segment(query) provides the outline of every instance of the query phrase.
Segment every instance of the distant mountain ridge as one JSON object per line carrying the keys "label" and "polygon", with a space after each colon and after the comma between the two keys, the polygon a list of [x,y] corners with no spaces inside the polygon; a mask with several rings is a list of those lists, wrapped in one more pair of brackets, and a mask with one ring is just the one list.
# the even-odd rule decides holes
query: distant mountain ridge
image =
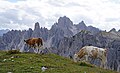
{"label": "distant mountain ridge", "polygon": [[3,34],[8,32],[10,30],[8,29],[4,29],[6,30],[3,29],[1,30],[0,31],[0,36],[3,36]]}
{"label": "distant mountain ridge", "polygon": [[[112,30],[108,32],[100,30],[99,29],[92,26],[86,26],[84,22],[85,21],[82,21],[78,24],[73,24],[73,23],[68,17],[64,16],[65,17],[60,17],[58,20],[58,22],[54,23],[49,31],[47,28],[40,27],[38,22],[36,22],[33,31],[30,27],[28,30],[19,31],[21,30],[13,30],[9,31],[6,33],[1,37],[0,38],[0,50],[16,49],[20,49],[20,51],[25,52],[28,50],[28,47],[25,45],[24,40],[32,37],[41,37],[43,39],[44,43],[44,47],[48,49],[43,50],[45,51],[44,52],[50,52],[55,53],[59,55],[68,57],[72,58],[74,53],[75,53],[82,47],[86,45],[91,45],[101,47],[105,47],[110,48],[109,51],[109,58],[110,58],[108,62],[109,66],[110,69],[120,71],[120,66],[119,59],[120,61],[119,55],[120,51],[117,50],[119,50],[120,38],[120,32],[113,29]],[[33,52],[32,48],[31,50],[30,48],[30,52]],[[114,57],[114,60],[111,58]],[[49,51],[48,50],[49,48]]]}

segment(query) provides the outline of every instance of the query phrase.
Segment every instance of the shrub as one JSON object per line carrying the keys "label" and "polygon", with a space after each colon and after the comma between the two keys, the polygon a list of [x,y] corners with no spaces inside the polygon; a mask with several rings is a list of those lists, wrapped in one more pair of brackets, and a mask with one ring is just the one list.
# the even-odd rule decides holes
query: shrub
{"label": "shrub", "polygon": [[80,64],[78,65],[82,66],[93,67],[95,67],[93,65],[85,62],[80,62]]}
{"label": "shrub", "polygon": [[15,54],[22,53],[18,50],[8,50],[6,54],[10,55],[11,54]]}

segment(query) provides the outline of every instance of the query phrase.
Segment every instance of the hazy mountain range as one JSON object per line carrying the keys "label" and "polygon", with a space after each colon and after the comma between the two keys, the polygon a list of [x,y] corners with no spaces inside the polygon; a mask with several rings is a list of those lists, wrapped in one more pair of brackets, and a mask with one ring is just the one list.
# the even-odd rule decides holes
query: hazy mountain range
{"label": "hazy mountain range", "polygon": [[3,30],[5,29],[1,29],[0,32],[0,36],[3,36],[3,34],[8,32],[9,30],[10,29]]}

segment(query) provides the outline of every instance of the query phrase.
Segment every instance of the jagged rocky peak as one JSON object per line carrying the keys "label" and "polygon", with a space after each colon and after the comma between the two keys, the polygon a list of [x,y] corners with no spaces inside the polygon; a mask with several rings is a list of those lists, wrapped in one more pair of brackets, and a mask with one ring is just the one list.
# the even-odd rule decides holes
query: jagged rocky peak
{"label": "jagged rocky peak", "polygon": [[39,23],[37,21],[35,24],[35,28],[33,29],[40,29]]}
{"label": "jagged rocky peak", "polygon": [[84,22],[85,21],[81,21],[78,25],[80,27],[84,27],[85,29],[86,26]]}
{"label": "jagged rocky peak", "polygon": [[116,30],[117,29],[113,28],[108,32],[116,32]]}
{"label": "jagged rocky peak", "polygon": [[81,23],[75,25],[75,27],[76,27],[78,31],[83,30],[87,30],[87,26],[85,25],[84,21],[79,22]]}
{"label": "jagged rocky peak", "polygon": [[30,31],[33,31],[31,30],[33,29],[29,28]]}
{"label": "jagged rocky peak", "polygon": [[64,16],[65,17],[60,17],[58,20],[58,25],[63,26],[72,26],[73,24],[73,23],[68,17]]}
{"label": "jagged rocky peak", "polygon": [[78,23],[86,26],[84,22],[85,21],[80,21],[82,22]]}

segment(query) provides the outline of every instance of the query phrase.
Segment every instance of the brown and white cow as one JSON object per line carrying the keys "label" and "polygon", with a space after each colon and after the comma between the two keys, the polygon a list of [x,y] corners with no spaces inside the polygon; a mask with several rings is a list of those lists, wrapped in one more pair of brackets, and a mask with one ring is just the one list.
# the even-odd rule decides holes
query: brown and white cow
{"label": "brown and white cow", "polygon": [[38,53],[40,48],[43,46],[43,42],[41,38],[30,38],[26,40],[23,41],[29,46],[29,50],[31,48],[37,49],[36,48],[38,49],[37,53]]}
{"label": "brown and white cow", "polygon": [[[100,59],[101,60],[101,64],[100,67],[102,67],[106,68],[107,56],[106,58],[107,50],[107,49],[100,48],[92,46],[83,46],[85,47],[81,48],[79,52],[75,54],[74,55],[74,62],[76,62],[80,60],[81,62],[81,60],[86,60],[84,61],[89,62],[89,58],[92,58],[93,60],[96,59]],[[86,59],[84,59],[84,58],[85,58]]]}

